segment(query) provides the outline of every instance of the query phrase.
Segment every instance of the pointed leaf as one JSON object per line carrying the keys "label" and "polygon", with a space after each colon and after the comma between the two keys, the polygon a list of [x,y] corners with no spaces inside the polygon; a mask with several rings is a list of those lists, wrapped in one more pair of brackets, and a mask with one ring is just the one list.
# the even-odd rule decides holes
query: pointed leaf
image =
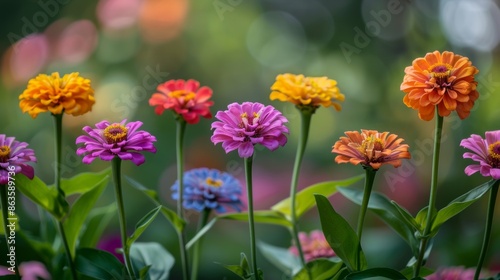
{"label": "pointed leaf", "polygon": [[[182,232],[186,224],[187,223],[176,214],[176,213],[165,206],[162,206],[161,212],[165,217],[172,225],[178,233]],[[157,205],[161,205],[156,191],[149,189],[143,186],[143,185],[129,177],[124,178],[136,189],[141,191]]]}
{"label": "pointed leaf", "polygon": [[486,193],[489,191],[494,184],[500,182],[497,180],[492,180],[479,186],[460,196],[454,200],[450,202],[447,206],[442,209],[438,211],[433,223],[431,232],[435,232],[442,224],[448,220],[464,210],[479,199]]}
{"label": "pointed leaf", "polygon": [[145,243],[141,242],[137,242],[132,245],[130,251],[130,255],[135,271],[140,271],[144,274],[143,268],[150,268],[146,270],[147,273],[143,279],[154,280],[163,280],[168,279],[171,270],[175,262],[175,258],[158,243],[154,242],[149,242]]}
{"label": "pointed leaf", "polygon": [[[343,262],[333,262],[327,259],[317,259],[306,264],[306,265],[313,280],[324,280],[331,279],[340,271],[343,266]],[[308,272],[304,267],[291,279],[296,280],[310,280]]]}
{"label": "pointed leaf", "polygon": [[[402,274],[408,279],[412,279],[413,275],[414,269],[413,267],[407,267],[400,271],[401,275]],[[420,270],[420,276],[424,277],[429,275],[435,272],[435,270],[425,267],[421,267]]]}
{"label": "pointed leaf", "polygon": [[350,273],[345,279],[348,280],[361,280],[374,277],[385,279],[391,279],[396,280],[407,279],[405,276],[398,271],[388,268],[371,268],[363,271]]}
{"label": "pointed leaf", "polygon": [[94,209],[90,212],[86,222],[81,230],[82,234],[79,241],[79,248],[87,247],[91,248],[96,247],[101,237],[109,223],[113,217],[116,213],[117,209],[116,203],[112,203],[108,206],[102,207]]}
{"label": "pointed leaf", "polygon": [[286,275],[290,276],[298,272],[302,267],[300,260],[298,256],[294,255],[286,248],[277,247],[263,242],[258,242],[258,246],[260,250],[260,253],[266,257],[269,261],[271,263],[286,274]]}
{"label": "pointed leaf", "polygon": [[135,230],[131,236],[127,239],[127,242],[129,249],[133,242],[137,240],[140,236],[147,228],[153,221],[161,209],[161,206],[158,206],[145,215],[136,225]]}
{"label": "pointed leaf", "polygon": [[[335,211],[326,197],[321,195],[316,194],[315,196],[322,227],[325,236],[327,241],[338,257],[340,257],[350,271],[364,270],[367,266],[366,260],[356,233],[345,219]],[[358,259],[358,253],[359,255],[359,262]]]}
{"label": "pointed leaf", "polygon": [[104,178],[108,177],[108,181],[111,174],[111,168],[107,168],[100,172],[87,172],[78,174],[71,178],[61,178],[61,187],[65,194],[67,196],[80,193],[80,194],[85,193],[93,189],[101,183]]}
{"label": "pointed leaf", "polygon": [[69,208],[67,201],[62,197],[58,195],[58,191],[54,187],[49,187],[40,179],[36,176],[31,180],[22,174],[18,174],[13,178],[15,178],[16,188],[32,201],[46,210],[53,216],[60,220],[65,216]]}
{"label": "pointed leaf", "polygon": [[127,275],[126,270],[124,266],[116,257],[109,253],[104,251],[91,248],[82,248],[77,250],[75,261],[75,266],[77,271],[82,274],[94,278],[92,279],[109,280],[117,280],[126,279]]}
{"label": "pointed leaf", "polygon": [[[351,185],[364,178],[364,174],[343,180],[333,181],[328,181],[315,184],[308,187],[302,190],[296,194],[296,213],[297,217],[301,217],[301,216],[315,205],[314,194],[320,194],[324,196],[328,197],[332,195],[337,192],[337,187],[347,186]],[[283,214],[289,220],[291,220],[291,213],[290,209],[291,203],[290,196],[271,207],[272,210],[277,211]]]}

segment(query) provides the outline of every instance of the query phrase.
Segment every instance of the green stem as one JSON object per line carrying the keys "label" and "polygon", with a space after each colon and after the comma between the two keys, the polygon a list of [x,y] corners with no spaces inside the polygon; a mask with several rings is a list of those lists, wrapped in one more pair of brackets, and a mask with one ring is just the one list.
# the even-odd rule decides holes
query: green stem
{"label": "green stem", "polygon": [[247,189],[248,208],[249,226],[250,237],[251,253],[251,257],[252,279],[254,280],[258,280],[258,274],[256,252],[255,234],[254,221],[253,203],[252,184],[252,165],[253,155],[244,159],[245,172]]}
{"label": "green stem", "polygon": [[366,173],[365,180],[364,191],[362,203],[360,211],[358,218],[357,230],[357,234],[359,242],[358,241],[357,256],[357,270],[360,270],[360,263],[361,241],[363,229],[363,225],[371,193],[373,186],[375,176],[377,171],[371,167],[365,167],[365,175]]}
{"label": "green stem", "polygon": [[479,258],[478,263],[474,277],[474,280],[479,279],[480,273],[485,259],[491,232],[492,224],[494,213],[495,204],[499,186],[500,180],[497,180],[492,187],[490,194],[488,206],[488,210],[487,214],[485,230],[482,247]]}
{"label": "green stem", "polygon": [[[65,199],[65,194],[61,187],[61,174],[62,152],[62,122],[63,114],[53,115],[54,119],[55,129],[55,153],[56,157],[55,168],[55,182],[56,188],[61,199]],[[73,279],[78,279],[76,269],[73,262],[73,257],[72,257],[70,248],[68,244],[62,220],[57,220],[58,227],[58,231],[62,239],[62,243],[63,243],[69,268]]]}
{"label": "green stem", "polygon": [[300,112],[301,118],[301,128],[299,140],[293,170],[290,192],[291,203],[290,207],[291,211],[291,218],[292,230],[291,228],[292,237],[297,248],[302,266],[306,268],[309,278],[311,279],[310,270],[307,268],[301,243],[299,238],[298,231],[297,210],[296,199],[296,195],[301,164],[307,143],[309,133],[312,114],[314,113],[314,109],[312,107],[309,111],[307,107],[305,108],[297,108]]}
{"label": "green stem", "polygon": [[113,178],[115,186],[115,191],[116,201],[118,209],[119,220],[123,254],[125,262],[125,267],[127,271],[128,276],[132,278],[129,279],[135,279],[132,264],[129,253],[130,249],[128,245],[128,241],[126,221],[125,214],[122,191],[121,180],[121,159],[117,156],[112,159],[112,170]]}
{"label": "green stem", "polygon": [[[183,214],[184,211],[183,206],[183,201],[184,183],[183,176],[184,170],[183,147],[183,141],[185,132],[186,124],[185,120],[178,116],[176,130],[176,146],[177,168],[177,178],[179,183],[177,205],[177,215],[182,219],[184,219]],[[184,231],[178,232],[180,250],[180,254],[182,266],[183,279],[188,280],[189,278],[188,258],[187,253],[185,248],[186,240]]]}
{"label": "green stem", "polygon": [[[196,280],[198,275],[199,264],[200,256],[200,250],[202,239],[201,237],[195,244],[193,250],[193,254],[192,269],[191,278],[192,280]],[[210,208],[205,208],[201,213],[199,220],[198,227],[198,231],[200,231],[207,223],[211,210]]]}
{"label": "green stem", "polygon": [[432,228],[434,214],[435,212],[435,206],[437,191],[439,160],[440,153],[441,141],[443,122],[443,117],[439,116],[438,112],[438,108],[436,106],[436,123],[434,139],[434,150],[432,164],[432,171],[431,186],[428,209],[426,220],[426,225],[423,233],[419,250],[419,254],[417,258],[417,262],[415,264],[414,277],[419,277],[420,269],[423,264],[424,257],[429,239],[429,235]]}
{"label": "green stem", "polygon": [[[9,245],[9,238],[11,230],[8,226],[9,222],[8,200],[7,191],[7,185],[0,185],[0,195],[2,212],[3,222],[4,232],[7,250],[7,252],[10,252]],[[14,261],[14,266],[15,274],[19,280],[20,279],[21,279],[19,272],[17,261],[16,257]],[[16,220],[17,223],[17,218],[11,218]],[[13,210],[12,213],[13,215]]]}

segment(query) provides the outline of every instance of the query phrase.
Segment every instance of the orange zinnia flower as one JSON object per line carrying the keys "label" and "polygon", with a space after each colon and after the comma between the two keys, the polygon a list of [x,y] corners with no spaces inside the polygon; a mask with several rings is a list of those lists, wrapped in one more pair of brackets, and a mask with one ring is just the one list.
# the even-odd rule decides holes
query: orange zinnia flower
{"label": "orange zinnia flower", "polygon": [[94,91],[90,84],[90,80],[79,76],[78,72],[64,75],[61,79],[58,72],[54,72],[50,76],[45,74],[41,74],[30,80],[27,87],[19,97],[20,101],[20,107],[23,113],[28,112],[32,118],[36,118],[39,113],[48,111],[56,115],[66,113],[75,116],[81,115],[91,110],[92,107],[95,102],[94,95]]}
{"label": "orange zinnia flower", "polygon": [[404,79],[400,87],[401,90],[406,93],[403,100],[407,106],[419,111],[419,118],[423,120],[432,120],[437,105],[439,116],[448,116],[451,112],[456,110],[461,119],[468,117],[476,99],[480,96],[476,90],[477,83],[473,77],[480,71],[472,65],[468,58],[446,51],[441,54],[438,50],[432,53],[427,53],[424,58],[418,58],[413,61],[412,66],[406,67]]}
{"label": "orange zinnia flower", "polygon": [[389,164],[398,167],[401,165],[401,159],[408,159],[411,157],[408,151],[408,144],[401,144],[404,140],[396,135],[385,132],[380,133],[374,130],[361,130],[361,134],[357,131],[349,131],[345,132],[346,137],[342,137],[334,144],[332,152],[338,154],[335,159],[336,163],[351,163],[355,165],[361,164],[365,167],[370,166],[377,171],[383,164]]}
{"label": "orange zinnia flower", "polygon": [[322,105],[326,107],[333,106],[337,111],[341,111],[341,105],[333,101],[344,101],[345,97],[340,91],[335,80],[328,79],[327,77],[305,77],[304,75],[284,74],[276,76],[276,80],[271,88],[272,92],[269,99],[273,100],[277,99],[281,101],[288,101],[299,106],[311,106],[316,108]]}

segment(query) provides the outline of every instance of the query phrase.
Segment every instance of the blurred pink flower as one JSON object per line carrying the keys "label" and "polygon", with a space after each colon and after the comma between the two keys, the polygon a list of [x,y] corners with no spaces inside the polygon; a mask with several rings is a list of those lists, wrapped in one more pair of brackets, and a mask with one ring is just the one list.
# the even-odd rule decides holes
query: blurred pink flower
{"label": "blurred pink flower", "polygon": [[80,20],[72,23],[63,30],[59,36],[57,44],[57,56],[65,62],[72,65],[80,63],[88,59],[95,49],[97,45],[97,31],[95,26],[90,20]]}
{"label": "blurred pink flower", "polygon": [[124,261],[123,254],[117,252],[117,249],[121,249],[122,245],[121,238],[119,234],[114,235],[103,236],[97,245],[96,248],[110,253],[116,257],[120,262],[124,263]]}
{"label": "blurred pink flower", "polygon": [[115,30],[124,29],[132,26],[136,24],[138,20],[139,15],[142,5],[143,0],[100,0],[97,6],[97,17],[100,22],[106,29]]}
{"label": "blurred pink flower", "polygon": [[496,180],[500,179],[500,130],[495,131],[487,131],[485,134],[486,139],[483,139],[481,136],[473,134],[470,138],[463,139],[459,145],[472,151],[464,153],[463,158],[470,158],[480,164],[469,165],[465,169],[465,173],[469,176],[479,171],[483,177],[491,177]]}
{"label": "blurred pink flower", "polygon": [[[306,262],[309,262],[315,259],[322,258],[328,258],[336,256],[335,252],[333,250],[328,243],[322,231],[318,230],[314,230],[308,234],[304,232],[299,232],[299,238],[302,248]],[[290,252],[298,257],[298,250],[296,246],[292,245],[289,249]]]}
{"label": "blurred pink flower", "polygon": [[[51,277],[44,265],[40,262],[34,261],[30,261],[28,262],[24,262],[19,265],[19,271],[21,275],[23,280],[36,280],[43,279],[50,280]],[[0,266],[0,276],[8,275],[15,274],[5,266]]]}
{"label": "blurred pink flower", "polygon": [[427,276],[426,280],[471,280],[474,278],[475,270],[472,268],[466,269],[463,267],[449,267],[445,268],[442,268],[435,272],[434,274]]}

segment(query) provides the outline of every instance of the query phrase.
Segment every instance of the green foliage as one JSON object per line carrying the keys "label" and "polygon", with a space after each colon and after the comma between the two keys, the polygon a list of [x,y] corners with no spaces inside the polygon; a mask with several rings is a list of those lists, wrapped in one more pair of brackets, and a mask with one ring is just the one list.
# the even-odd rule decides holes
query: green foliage
{"label": "green foliage", "polygon": [[131,236],[127,239],[127,244],[129,248],[131,248],[130,247],[134,241],[136,241],[153,221],[160,211],[162,206],[158,206],[149,212],[136,224],[135,229]]}
{"label": "green foliage", "polygon": [[94,278],[92,279],[107,280],[122,280],[127,278],[126,268],[124,266],[116,257],[109,253],[104,251],[91,248],[82,248],[77,250],[75,261],[75,265],[78,272],[82,274]]}
{"label": "green foliage", "polygon": [[89,214],[87,220],[82,229],[82,233],[79,242],[79,247],[95,247],[100,239],[102,234],[112,218],[116,214],[117,208],[116,204],[113,203],[108,206],[93,209]]}
{"label": "green foliage", "polygon": [[345,280],[360,280],[375,277],[377,277],[377,279],[387,279],[400,280],[404,279],[405,280],[407,279],[403,274],[398,271],[389,268],[385,268],[381,267],[383,268],[373,268],[367,269],[363,271],[357,272],[353,272],[346,276]]}
{"label": "green foliage", "polygon": [[136,242],[131,247],[130,254],[135,271],[140,271],[140,279],[151,280],[161,280],[168,279],[171,270],[174,265],[175,261],[174,257],[158,243],[154,242],[140,243],[142,242]]}
{"label": "green foliage", "polygon": [[322,227],[326,239],[331,247],[342,260],[350,271],[357,271],[366,269],[367,265],[365,257],[360,245],[360,242],[355,232],[344,218],[336,212],[326,197],[321,195],[316,194],[315,196]]}
{"label": "green foliage", "polygon": [[[241,279],[248,280],[252,279],[252,273],[250,268],[245,254],[241,252],[240,264],[238,265],[221,265],[240,277]],[[264,279],[262,271],[259,268],[258,272],[258,276],[257,279],[260,280]]]}
{"label": "green foliage", "polygon": [[331,279],[341,270],[343,266],[343,262],[333,262],[327,259],[317,259],[306,264],[307,268],[303,268],[291,279],[296,280],[308,280],[312,279],[317,280],[324,280]]}
{"label": "green foliage", "polygon": [[300,260],[298,256],[294,255],[286,248],[277,247],[263,242],[258,242],[258,248],[260,249],[260,253],[266,257],[269,261],[284,273],[289,276],[296,274],[302,267]]}

